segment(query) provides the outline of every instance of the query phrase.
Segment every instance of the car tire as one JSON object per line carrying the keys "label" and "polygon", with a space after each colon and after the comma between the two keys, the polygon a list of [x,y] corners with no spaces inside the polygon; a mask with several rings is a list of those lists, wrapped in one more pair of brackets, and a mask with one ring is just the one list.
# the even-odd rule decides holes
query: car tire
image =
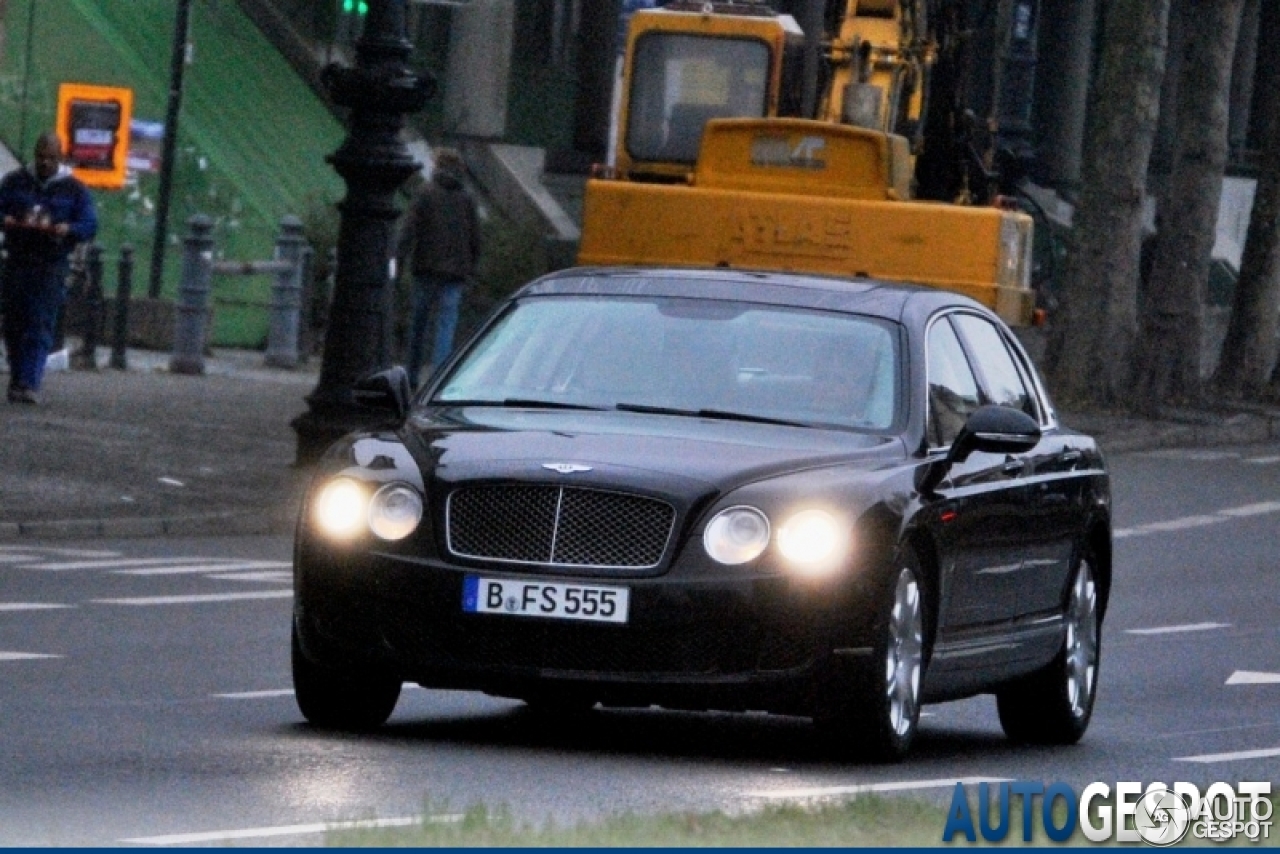
{"label": "car tire", "polygon": [[310,660],[302,650],[295,625],[291,635],[291,659],[295,698],[299,709],[308,722],[317,727],[357,731],[378,728],[389,718],[398,700],[402,682],[394,677],[376,674],[348,672],[322,666]]}
{"label": "car tire", "polygon": [[1077,743],[1088,728],[1096,695],[1101,621],[1098,612],[1098,596],[1091,554],[1085,553],[1077,564],[1068,592],[1064,614],[1065,634],[1062,647],[1049,665],[997,692],[997,706],[1001,724],[1008,738],[1018,744],[1065,745]]}
{"label": "car tire", "polygon": [[898,553],[889,582],[879,594],[871,658],[860,674],[856,686],[849,697],[837,703],[835,713],[818,720],[819,725],[843,756],[876,762],[898,762],[907,755],[917,732],[921,703],[921,684],[927,660],[927,593],[920,561],[913,548],[903,547]]}

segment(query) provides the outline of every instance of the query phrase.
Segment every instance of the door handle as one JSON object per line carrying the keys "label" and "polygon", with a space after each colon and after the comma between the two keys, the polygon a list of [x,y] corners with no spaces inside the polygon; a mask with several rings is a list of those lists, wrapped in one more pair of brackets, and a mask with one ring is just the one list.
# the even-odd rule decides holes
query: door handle
{"label": "door handle", "polygon": [[1006,475],[1019,475],[1024,469],[1026,464],[1024,460],[1020,459],[1009,459],[1001,465],[1001,472]]}
{"label": "door handle", "polygon": [[1063,452],[1059,455],[1059,460],[1061,464],[1073,468],[1082,460],[1083,456],[1082,452],[1076,449],[1070,449]]}

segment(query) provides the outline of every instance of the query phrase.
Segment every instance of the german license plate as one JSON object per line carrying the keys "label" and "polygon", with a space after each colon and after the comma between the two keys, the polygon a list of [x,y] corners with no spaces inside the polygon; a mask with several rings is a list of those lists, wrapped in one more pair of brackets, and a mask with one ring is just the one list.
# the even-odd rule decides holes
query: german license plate
{"label": "german license plate", "polygon": [[493,578],[470,575],[465,577],[462,606],[464,612],[502,614],[514,616],[550,618],[613,623],[627,623],[629,607],[629,591],[627,587],[502,578]]}

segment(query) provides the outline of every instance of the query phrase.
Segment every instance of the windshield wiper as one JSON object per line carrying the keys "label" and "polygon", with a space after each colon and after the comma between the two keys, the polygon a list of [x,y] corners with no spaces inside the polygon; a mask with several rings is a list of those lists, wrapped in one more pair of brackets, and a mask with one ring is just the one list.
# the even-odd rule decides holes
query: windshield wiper
{"label": "windshield wiper", "polygon": [[696,410],[622,402],[615,405],[616,410],[649,414],[659,414],[690,417],[695,417],[810,428],[814,426],[810,423],[753,414],[706,408]]}
{"label": "windshield wiper", "polygon": [[428,405],[461,407],[468,406],[480,406],[522,408],[537,408],[600,411],[605,411],[609,407],[527,398],[505,398],[500,400],[486,399],[464,400],[430,400]]}

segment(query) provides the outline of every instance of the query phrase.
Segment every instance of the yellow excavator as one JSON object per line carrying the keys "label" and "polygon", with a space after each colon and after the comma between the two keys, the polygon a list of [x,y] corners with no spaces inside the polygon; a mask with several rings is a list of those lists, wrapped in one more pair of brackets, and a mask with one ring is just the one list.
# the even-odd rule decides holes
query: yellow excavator
{"label": "yellow excavator", "polygon": [[[952,107],[931,86],[946,18],[941,0],[831,0],[823,12],[820,34],[804,32],[791,15],[778,13],[764,2],[678,2],[634,12],[629,25],[617,114],[617,139],[611,162],[586,184],[579,264],[703,266],[864,276],[925,284],[961,292],[988,306],[1013,325],[1027,325],[1037,318],[1031,283],[1033,220],[964,169],[949,171],[946,181],[937,180],[938,163],[956,160],[958,147],[975,151]],[[923,189],[916,165],[932,155],[932,186]]]}

